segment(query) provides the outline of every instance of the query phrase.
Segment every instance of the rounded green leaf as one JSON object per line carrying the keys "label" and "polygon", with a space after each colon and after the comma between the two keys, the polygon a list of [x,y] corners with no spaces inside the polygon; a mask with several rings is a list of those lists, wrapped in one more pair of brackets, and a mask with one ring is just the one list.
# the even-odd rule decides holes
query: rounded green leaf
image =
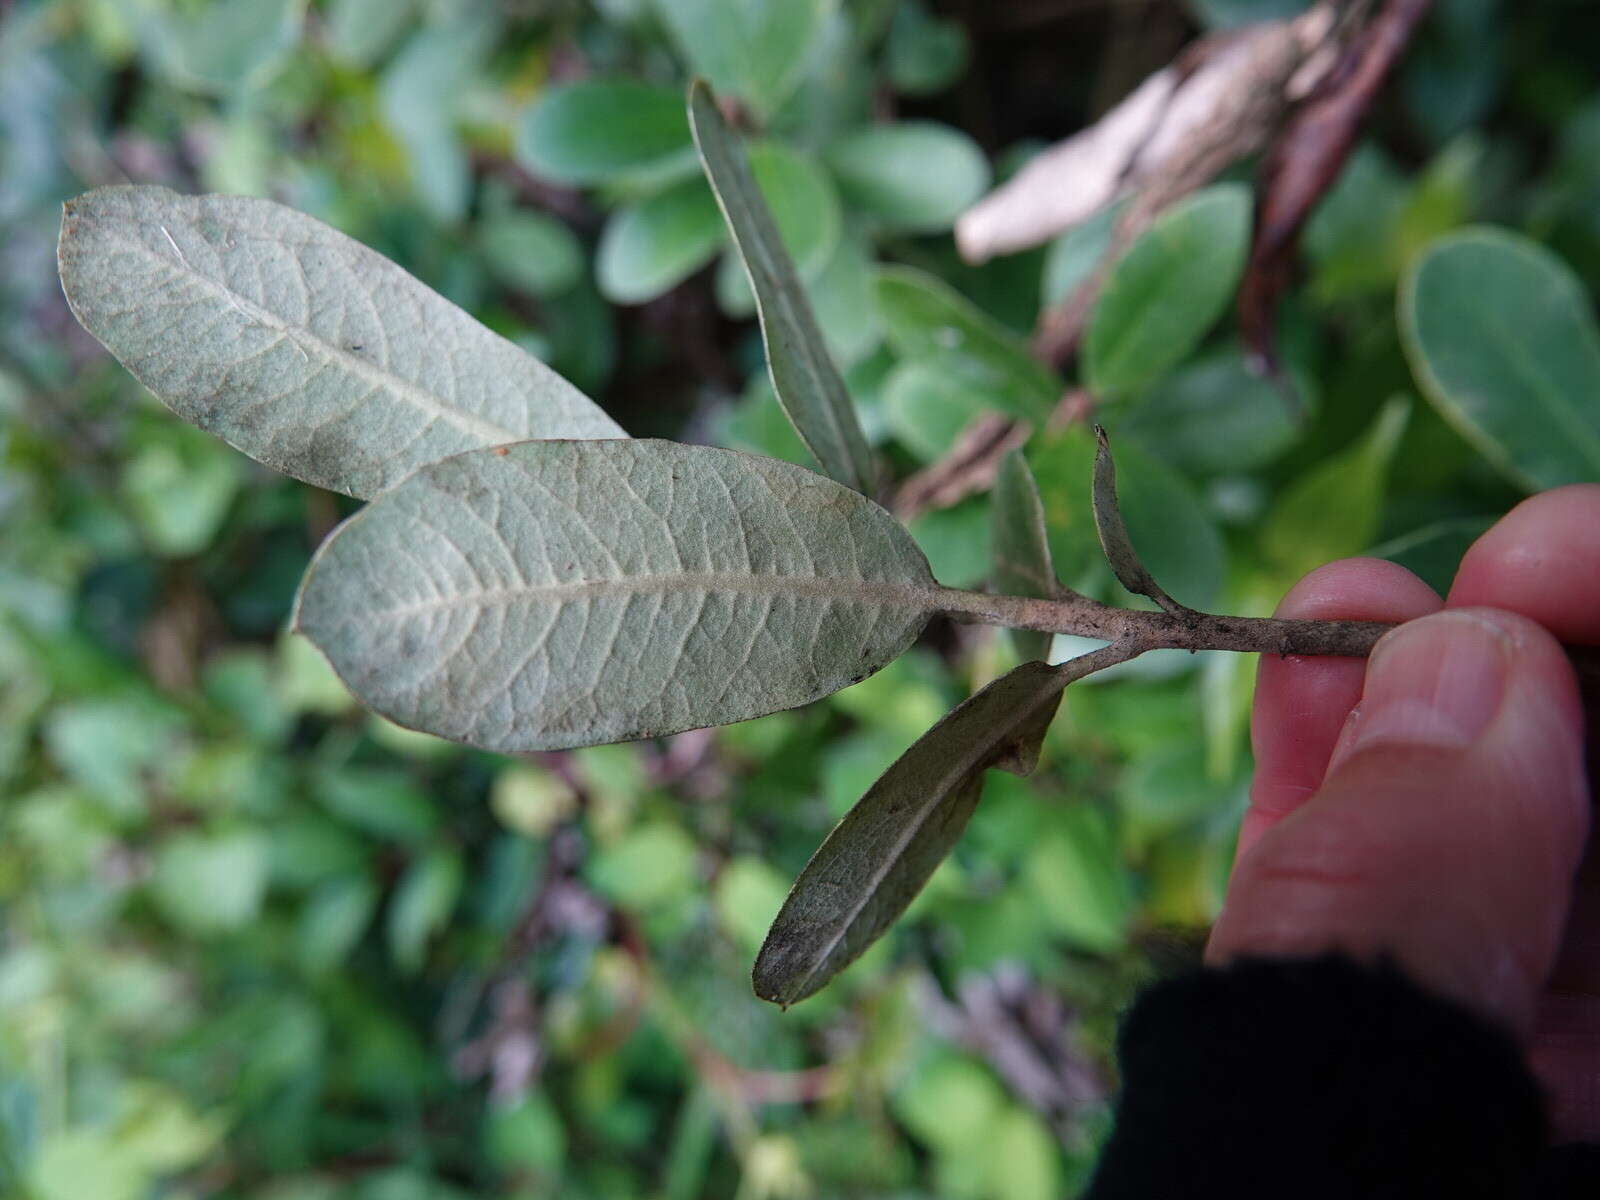
{"label": "rounded green leaf", "polygon": [[267,200],[230,196],[186,197],[159,187],[110,187],[87,193],[65,206],[58,255],[62,285],[76,318],[174,412],[267,465],[313,484],[361,497],[377,493],[428,462],[471,449],[537,437],[621,437],[624,432],[590,400],[546,367],[381,256],[314,219]]}
{"label": "rounded green leaf", "polygon": [[655,5],[687,62],[719,92],[739,97],[762,118],[769,117],[803,79],[811,49],[839,4],[834,0],[655,0]]}
{"label": "rounded green leaf", "polygon": [[347,521],[320,549],[300,593],[295,620],[369,706],[400,724],[496,751],[554,749],[633,739],[740,720],[813,701],[874,672],[908,647],[942,596],[913,540],[887,512],[853,491],[790,464],[706,447],[618,440],[529,442],[453,458],[424,469]]}
{"label": "rounded green leaf", "polygon": [[602,294],[617,304],[637,304],[657,297],[710,262],[724,241],[723,223],[712,193],[702,179],[687,179],[667,190],[614,213],[601,236],[596,263],[597,281]]}
{"label": "rounded green leaf", "polygon": [[1414,374],[1436,408],[1495,465],[1521,485],[1533,489],[1600,479],[1600,335],[1582,282],[1560,259],[1527,238],[1500,230],[1472,229],[1441,239],[1416,263],[1401,286],[1399,320]]}
{"label": "rounded green leaf", "polygon": [[969,370],[989,376],[991,407],[1028,420],[1042,420],[1049,413],[1061,391],[1060,381],[1031,355],[1023,341],[942,280],[926,272],[907,267],[885,267],[877,272],[874,288],[886,338],[899,357],[916,362],[946,353],[966,360]]}
{"label": "rounded green leaf", "polygon": [[828,149],[827,158],[846,200],[854,207],[878,219],[884,226],[905,231],[936,232],[948,229],[958,215],[979,198],[990,182],[990,171],[982,152],[969,137],[948,127],[930,122],[904,122],[863,128],[840,139]]}
{"label": "rounded green leaf", "polygon": [[516,150],[520,162],[536,174],[558,182],[582,185],[660,177],[693,168],[693,149],[681,94],[677,89],[657,87],[634,79],[593,79],[548,90],[525,114],[517,133]]}
{"label": "rounded green leaf", "polygon": [[1115,265],[1092,315],[1085,340],[1085,377],[1090,388],[1097,393],[1124,392],[1160,377],[1193,351],[1226,307],[1242,272],[1250,238],[1250,196],[1241,184],[1214,186],[1169,208]]}
{"label": "rounded green leaf", "polygon": [[571,228],[543,212],[506,212],[486,219],[479,227],[479,246],[490,271],[505,284],[539,297],[551,297],[567,290],[581,279],[584,268],[584,252]]}

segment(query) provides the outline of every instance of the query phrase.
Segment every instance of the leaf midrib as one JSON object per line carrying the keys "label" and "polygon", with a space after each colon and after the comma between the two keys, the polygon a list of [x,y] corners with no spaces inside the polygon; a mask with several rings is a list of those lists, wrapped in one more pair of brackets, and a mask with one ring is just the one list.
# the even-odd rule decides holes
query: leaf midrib
{"label": "leaf midrib", "polygon": [[[375,386],[385,388],[433,418],[443,420],[491,445],[522,440],[527,434],[501,426],[456,407],[408,379],[338,347],[304,327],[293,325],[226,285],[198,271],[180,256],[177,262],[139,240],[119,235],[114,225],[102,224],[103,236],[117,246],[139,253],[175,274],[181,280],[203,286],[246,317],[283,336],[302,349],[315,353]],[[249,232],[235,223],[218,220],[219,224]]]}
{"label": "leaf midrib", "polygon": [[1593,464],[1600,466],[1600,438],[1572,406],[1563,388],[1542,371],[1529,357],[1526,347],[1516,339],[1508,336],[1503,328],[1492,321],[1486,320],[1480,310],[1469,310],[1470,318],[1482,336],[1501,350],[1513,373],[1542,405],[1551,418],[1577,445],[1581,454]]}
{"label": "leaf midrib", "polygon": [[942,589],[937,586],[863,581],[853,583],[820,577],[773,574],[736,574],[705,572],[672,572],[623,578],[565,583],[532,583],[509,588],[484,589],[364,611],[359,619],[400,619],[431,612],[483,605],[550,602],[559,603],[588,598],[648,594],[688,594],[727,593],[743,595],[787,595],[805,598],[873,604],[927,614],[939,609]]}

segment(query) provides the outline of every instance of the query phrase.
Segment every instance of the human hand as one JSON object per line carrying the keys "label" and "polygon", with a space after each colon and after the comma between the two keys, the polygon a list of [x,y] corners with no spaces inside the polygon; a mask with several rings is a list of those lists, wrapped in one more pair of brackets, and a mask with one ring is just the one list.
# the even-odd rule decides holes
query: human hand
{"label": "human hand", "polygon": [[1585,767],[1585,716],[1571,668],[1558,642],[1600,645],[1600,485],[1575,485],[1534,496],[1500,521],[1466,554],[1446,602],[1402,567],[1378,560],[1354,559],[1328,565],[1303,578],[1279,606],[1278,616],[1408,621],[1381,641],[1370,660],[1262,657],[1252,723],[1257,768],[1227,899],[1206,951],[1213,964],[1244,956],[1306,956],[1337,949],[1363,960],[1388,956],[1418,981],[1512,1028],[1547,1093],[1557,1142],[1600,1140],[1600,855],[1589,853],[1590,793]]}

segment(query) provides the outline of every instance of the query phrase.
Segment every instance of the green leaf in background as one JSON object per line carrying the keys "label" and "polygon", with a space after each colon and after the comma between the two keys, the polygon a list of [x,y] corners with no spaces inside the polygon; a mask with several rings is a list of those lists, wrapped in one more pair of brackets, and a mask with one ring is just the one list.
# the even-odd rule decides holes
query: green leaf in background
{"label": "green leaf in background", "polygon": [[1085,950],[1110,954],[1125,943],[1135,900],[1131,882],[1113,829],[1103,813],[1084,804],[1057,809],[1046,832],[1040,835],[1026,858],[1024,873],[1044,917],[1060,935]]}
{"label": "green leaf in background", "polygon": [[517,129],[516,151],[519,161],[535,174],[559,183],[586,185],[609,183],[660,183],[693,170],[694,154],[680,90],[626,78],[588,80],[548,89],[526,113]]}
{"label": "green leaf in background", "polygon": [[418,0],[333,0],[327,14],[327,44],[332,55],[342,63],[355,68],[367,68],[382,58],[411,24],[417,15]]}
{"label": "green leaf in background", "polygon": [[429,940],[444,927],[456,905],[463,879],[463,864],[459,851],[449,847],[438,847],[427,851],[412,862],[401,877],[389,902],[386,929],[391,956],[402,971],[415,972],[422,964]]}
{"label": "green leaf in background", "polygon": [[585,269],[584,254],[576,236],[566,224],[544,213],[512,210],[488,217],[478,226],[478,243],[486,264],[494,275],[507,285],[541,298],[548,298],[567,291],[577,283]]}
{"label": "green leaf in background", "polygon": [[1369,430],[1356,444],[1295,481],[1269,514],[1262,528],[1261,545],[1268,556],[1290,581],[1327,562],[1357,554],[1369,549],[1378,532],[1389,467],[1409,419],[1409,401],[1398,397],[1386,404]]}
{"label": "green leaf in background", "polygon": [[533,437],[621,437],[622,429],[570,384],[381,256],[315,220],[267,200],[222,196],[186,197],[155,186],[99,188],[67,204],[58,257],[63,287],[78,320],[174,412],[273,468],[320,486],[362,497],[381,491],[425,463],[465,450]]}
{"label": "green leaf in background", "polygon": [[690,177],[639,202],[617,210],[607,221],[596,255],[596,277],[602,295],[617,304],[635,304],[654,299],[709,263],[723,244],[725,235],[714,197],[703,180]]}
{"label": "green leaf in background", "polygon": [[858,494],[793,465],[719,449],[656,441],[528,442],[450,459],[428,467],[371,503],[323,543],[302,587],[295,619],[365,702],[399,724],[496,751],[554,749],[639,738],[736,721],[815,700],[879,669],[911,644],[941,600],[921,552],[893,517]]}
{"label": "green leaf in background", "polygon": [[252,921],[260,908],[268,878],[269,853],[266,837],[254,831],[220,834],[180,833],[165,840],[156,854],[150,885],[157,905],[170,920],[192,934],[208,937],[238,928]]}
{"label": "green leaf in background", "polygon": [[1387,559],[1409,569],[1442,596],[1448,592],[1460,563],[1467,551],[1496,521],[1492,516],[1451,518],[1436,522],[1387,541],[1370,549],[1371,556]]}
{"label": "green leaf in background", "polygon": [[176,557],[195,554],[209,546],[238,490],[242,475],[240,459],[216,441],[180,426],[177,430],[163,429],[159,437],[146,437],[144,446],[127,461],[121,484],[132,514],[156,552]]}
{"label": "green leaf in background", "polygon": [[784,1006],[812,995],[874,942],[905,909],[960,837],[980,798],[983,773],[992,766],[1026,775],[1036,764],[1041,741],[1071,674],[1031,661],[1003,676],[958,706],[907,750],[836,827],[808,863],[775,920],[755,964],[753,979],[756,995]]}
{"label": "green leaf in background", "polygon": [[1242,184],[1215,185],[1170,207],[1117,261],[1097,302],[1085,336],[1085,382],[1097,394],[1123,393],[1159,377],[1188,357],[1222,313],[1234,291],[1244,265],[1250,237],[1251,196]]}
{"label": "green leaf in background", "polygon": [[470,167],[456,127],[460,100],[480,74],[484,58],[491,52],[496,34],[495,23],[486,16],[467,15],[454,22],[423,27],[411,36],[382,75],[379,100],[385,121],[406,151],[412,183],[425,208],[440,222],[455,223],[465,218],[471,189]]}
{"label": "green leaf in background", "polygon": [[1041,282],[1041,301],[1046,307],[1060,302],[1093,275],[1111,244],[1115,223],[1122,210],[1122,205],[1114,204],[1105,207],[1057,237],[1051,242],[1046,259]]}
{"label": "green leaf in background", "polygon": [[[993,575],[994,588],[1002,594],[1051,598],[1063,590],[1055,574],[1038,486],[1020,449],[1009,452],[1001,463],[991,496]],[[1011,630],[1010,637],[1023,661],[1048,659],[1053,635],[1033,631]]]}
{"label": "green leaf in background", "polygon": [[342,965],[370,924],[379,900],[377,887],[365,876],[346,876],[329,880],[321,885],[309,896],[301,913],[298,948],[301,962],[313,973],[328,972]]}
{"label": "green leaf in background", "polygon": [[746,270],[756,299],[774,390],[796,431],[829,476],[859,491],[869,491],[876,472],[846,387],[828,352],[795,269],[736,138],[725,122],[708,87],[698,81],[689,90],[690,125],[708,178]]}
{"label": "green leaf in background", "polygon": [[837,0],[785,0],[777,4],[767,0],[654,0],[685,59],[717,90],[740,98],[762,118],[769,117],[800,83],[811,45],[837,6]]}
{"label": "green leaf in background", "polygon": [[963,376],[964,361],[959,356],[946,354],[923,360],[903,360],[890,374],[883,388],[884,417],[890,434],[923,462],[931,462],[944,454],[973,419],[990,409],[989,396],[980,385]]}
{"label": "green leaf in background", "polygon": [[932,15],[920,0],[905,0],[895,7],[885,46],[885,66],[894,89],[903,95],[921,96],[935,94],[951,86],[966,67],[970,48],[965,29],[957,20]]}
{"label": "green leaf in background", "polygon": [[218,0],[186,15],[148,11],[141,15],[143,40],[170,79],[184,87],[209,93],[228,94],[259,84],[276,68],[297,41],[306,0]]}
{"label": "green leaf in background", "polygon": [[1232,348],[1200,357],[1161,380],[1143,395],[1107,410],[1104,417],[1122,440],[1131,438],[1173,466],[1195,474],[1231,474],[1252,470],[1273,461],[1300,438],[1314,415],[1308,386],[1292,374],[1281,382],[1251,372],[1239,348]]}
{"label": "green leaf in background", "polygon": [[886,228],[914,232],[940,232],[948,229],[959,215],[982,195],[990,181],[990,169],[981,151],[968,136],[948,127],[932,122],[905,122],[863,127],[834,142],[827,150],[827,161],[838,180],[842,194],[854,208],[873,217]]}
{"label": "green leaf in background", "polygon": [[1399,304],[1400,325],[1414,374],[1432,403],[1485,457],[1520,486],[1532,490],[1600,479],[1600,336],[1583,282],[1557,257],[1530,240],[1508,231],[1472,229],[1439,240],[1412,268],[1402,286]]}
{"label": "green leaf in background", "polygon": [[990,406],[1028,420],[1043,421],[1059,397],[1062,386],[1054,374],[1033,358],[1023,340],[984,313],[948,284],[927,272],[905,267],[879,267],[874,288],[887,339],[900,357],[913,361],[930,359],[942,353],[960,354],[992,377],[995,389]]}
{"label": "green leaf in background", "polygon": [[870,249],[860,237],[844,234],[839,239],[832,257],[815,279],[808,283],[807,289],[816,319],[826,344],[836,363],[847,370],[866,356],[878,345],[882,335],[872,284]]}
{"label": "green leaf in background", "polygon": [[590,861],[587,872],[594,887],[604,895],[630,910],[647,911],[680,898],[695,885],[697,852],[694,842],[679,825],[665,821],[655,821],[632,828],[618,841],[604,847]]}

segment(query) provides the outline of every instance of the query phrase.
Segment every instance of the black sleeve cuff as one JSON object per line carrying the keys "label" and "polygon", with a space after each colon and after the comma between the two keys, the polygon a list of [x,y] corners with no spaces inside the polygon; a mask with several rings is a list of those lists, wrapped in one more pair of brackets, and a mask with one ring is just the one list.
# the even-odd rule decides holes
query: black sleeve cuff
{"label": "black sleeve cuff", "polygon": [[1365,966],[1331,955],[1315,960],[1245,960],[1223,969],[1198,971],[1155,985],[1141,996],[1124,1022],[1118,1045],[1123,1084],[1114,1127],[1088,1195],[1089,1200],[1293,1196],[1307,1200],[1417,1200],[1428,1196],[1465,1200],[1578,1195],[1546,1186],[1574,1169],[1587,1177],[1586,1195],[1600,1195],[1593,1161],[1541,1162],[1546,1136],[1541,1096],[1511,1036],[1450,1001],[1425,993],[1390,966]]}

